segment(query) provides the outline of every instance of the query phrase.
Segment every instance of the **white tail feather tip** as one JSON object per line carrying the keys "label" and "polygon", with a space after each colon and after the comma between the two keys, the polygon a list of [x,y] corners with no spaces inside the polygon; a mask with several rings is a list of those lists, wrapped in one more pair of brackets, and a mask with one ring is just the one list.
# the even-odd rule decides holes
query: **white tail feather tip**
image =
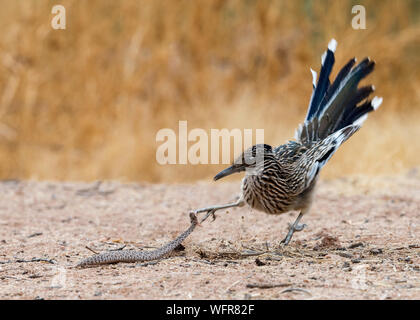
{"label": "white tail feather tip", "polygon": [[332,51],[332,52],[336,52],[335,51],[337,47],[337,41],[335,39],[331,39],[331,40],[328,45],[328,49]]}
{"label": "white tail feather tip", "polygon": [[317,74],[316,71],[314,71],[311,67],[310,70],[312,74],[312,80],[313,80],[312,82],[314,87],[316,87]]}
{"label": "white tail feather tip", "polygon": [[371,104],[375,111],[376,110],[377,110],[382,103],[384,98],[375,96],[371,102]]}

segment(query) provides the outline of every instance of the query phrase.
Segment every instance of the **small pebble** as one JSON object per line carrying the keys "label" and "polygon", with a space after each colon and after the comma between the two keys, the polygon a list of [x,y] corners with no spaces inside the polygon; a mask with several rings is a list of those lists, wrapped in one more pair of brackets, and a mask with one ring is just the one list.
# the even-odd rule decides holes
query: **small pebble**
{"label": "small pebble", "polygon": [[361,242],[359,242],[351,244],[348,248],[351,249],[359,247],[363,247],[365,245]]}
{"label": "small pebble", "polygon": [[259,258],[256,258],[255,262],[257,266],[262,266],[266,265],[266,263],[261,261]]}
{"label": "small pebble", "polygon": [[371,249],[370,252],[371,254],[375,255],[383,253],[383,250],[379,248],[373,248],[375,249]]}

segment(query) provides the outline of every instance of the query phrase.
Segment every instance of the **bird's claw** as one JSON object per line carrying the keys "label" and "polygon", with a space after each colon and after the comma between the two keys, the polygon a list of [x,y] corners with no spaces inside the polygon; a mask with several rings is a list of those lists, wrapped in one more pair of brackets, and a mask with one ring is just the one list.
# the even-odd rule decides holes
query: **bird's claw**
{"label": "bird's claw", "polygon": [[279,243],[283,244],[285,247],[289,243],[292,237],[294,232],[298,232],[303,230],[307,225],[305,224],[298,224],[294,226],[294,225],[289,223],[289,231],[285,238]]}
{"label": "bird's claw", "polygon": [[214,222],[216,219],[215,211],[217,210],[212,209],[208,211],[207,212],[207,213],[201,221],[200,223],[203,223],[211,214],[212,218],[212,222]]}

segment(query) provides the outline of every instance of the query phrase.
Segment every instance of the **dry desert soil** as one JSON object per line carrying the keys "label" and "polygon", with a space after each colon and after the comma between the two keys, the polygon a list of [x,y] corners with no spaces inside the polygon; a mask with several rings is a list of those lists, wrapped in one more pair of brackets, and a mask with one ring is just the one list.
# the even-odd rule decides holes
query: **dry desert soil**
{"label": "dry desert soil", "polygon": [[138,183],[125,184],[116,182],[68,183],[21,181],[0,181],[0,298],[5,299],[420,299],[420,172],[415,168],[403,175],[384,177],[354,177],[320,181],[312,210],[303,220],[307,227],[295,235],[288,247],[278,245],[287,231],[287,224],[295,219],[296,212],[273,216],[245,207],[219,212],[215,221],[207,220],[184,241],[183,246],[164,259],[150,263],[118,264],[85,268],[73,267],[79,260],[93,254],[86,247],[98,252],[109,250],[151,250],[173,239],[189,226],[188,210],[232,201],[239,192],[240,181],[204,182],[171,185]]}

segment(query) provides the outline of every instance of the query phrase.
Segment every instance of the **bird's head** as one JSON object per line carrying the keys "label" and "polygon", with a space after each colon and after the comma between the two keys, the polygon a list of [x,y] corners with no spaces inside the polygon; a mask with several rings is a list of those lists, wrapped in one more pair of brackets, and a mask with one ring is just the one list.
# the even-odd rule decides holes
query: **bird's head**
{"label": "bird's head", "polygon": [[264,166],[264,159],[273,155],[273,151],[271,146],[266,144],[258,144],[249,148],[245,151],[238,157],[234,160],[231,166],[218,173],[214,178],[215,181],[234,173],[245,171],[249,172],[251,174],[256,174],[257,169],[262,169]]}

